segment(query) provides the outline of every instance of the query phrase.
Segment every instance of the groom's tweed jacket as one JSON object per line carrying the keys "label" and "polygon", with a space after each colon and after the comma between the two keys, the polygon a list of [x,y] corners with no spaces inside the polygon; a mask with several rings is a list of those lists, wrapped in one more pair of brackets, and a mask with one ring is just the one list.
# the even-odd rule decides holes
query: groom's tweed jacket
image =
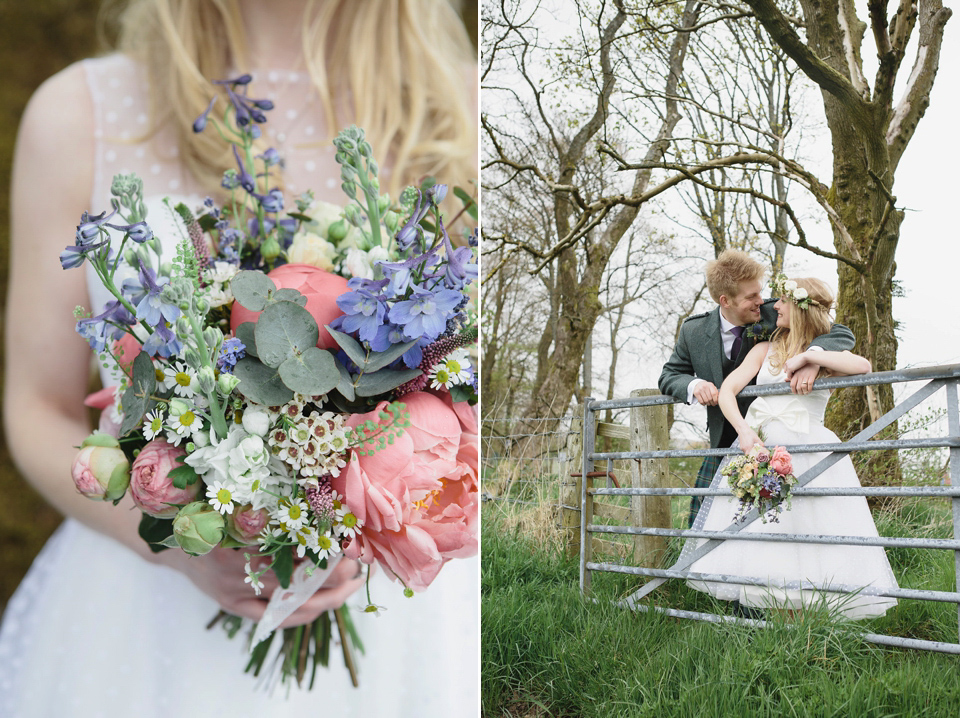
{"label": "groom's tweed jacket", "polygon": [[[722,344],[719,306],[712,311],[691,317],[683,323],[674,352],[663,368],[658,384],[661,392],[686,403],[688,386],[695,377],[709,381],[719,388],[727,375],[738,365],[757,342],[769,338],[776,326],[775,299],[769,299],[761,307],[761,321],[745,330],[740,354],[732,361],[725,358]],[[730,446],[737,434],[723,416],[719,406],[709,406],[707,410],[707,424],[711,448]],[[830,351],[852,350],[855,343],[853,335],[847,327],[835,323],[830,332],[815,339],[812,344]],[[744,415],[752,400],[738,399],[740,410]]]}

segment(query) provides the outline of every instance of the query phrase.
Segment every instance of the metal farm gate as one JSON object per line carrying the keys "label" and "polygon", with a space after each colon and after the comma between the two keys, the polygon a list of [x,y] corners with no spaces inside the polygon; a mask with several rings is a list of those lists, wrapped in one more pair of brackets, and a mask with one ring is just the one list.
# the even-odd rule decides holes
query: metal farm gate
{"label": "metal farm gate", "polygon": [[[604,487],[593,488],[593,479],[611,475],[613,460],[632,459],[642,465],[645,460],[738,454],[738,448],[608,452],[596,452],[596,411],[673,404],[675,399],[660,395],[605,401],[584,400],[580,516],[580,591],[585,595],[590,593],[591,575],[594,571],[623,573],[651,578],[643,587],[620,603],[631,610],[654,610],[674,617],[716,622],[735,621],[765,626],[764,621],[665,608],[639,602],[669,579],[686,579],[777,588],[764,579],[690,572],[687,567],[734,535],[739,540],[791,541],[801,543],[904,547],[954,551],[955,578],[960,575],[960,414],[957,385],[960,380],[960,364],[817,380],[814,388],[835,388],[926,380],[926,384],[849,441],[841,443],[786,446],[791,453],[830,452],[827,456],[799,477],[794,496],[947,497],[952,501],[953,539],[836,536],[803,534],[737,534],[760,516],[754,509],[742,524],[733,523],[722,531],[684,530],[662,527],[596,525],[593,504],[595,496],[669,497],[674,496],[730,496],[730,491],[711,489],[646,487],[614,488],[608,478]],[[851,451],[923,448],[928,447],[949,447],[949,486],[916,487],[804,488],[810,481]],[[668,569],[593,562],[593,534],[624,534],[632,536],[673,537],[708,539],[695,551]],[[948,437],[881,440],[869,440],[910,410],[942,389],[946,395]],[[960,654],[960,642],[949,643],[868,633],[863,638],[878,644]],[[954,603],[958,612],[958,637],[960,641],[960,592],[892,588],[875,591],[882,596]],[[746,387],[741,396],[763,396],[789,393],[789,384]],[[863,587],[835,584],[817,585],[801,581],[801,588],[850,594]],[[597,470],[595,462],[606,462],[605,470]]]}

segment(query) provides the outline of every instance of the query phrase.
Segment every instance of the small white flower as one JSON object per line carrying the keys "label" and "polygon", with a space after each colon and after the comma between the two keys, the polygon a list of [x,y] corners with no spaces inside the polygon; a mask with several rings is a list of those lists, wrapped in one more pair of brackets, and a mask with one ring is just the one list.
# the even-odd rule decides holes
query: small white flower
{"label": "small white flower", "polygon": [[786,280],[783,285],[784,290],[789,293],[797,289],[798,287],[796,281],[792,280]]}
{"label": "small white flower", "polygon": [[362,527],[362,521],[352,513],[346,512],[340,517],[337,525],[339,532],[342,537],[349,537],[354,538],[359,534]]}
{"label": "small white flower", "polygon": [[332,540],[330,536],[326,535],[322,535],[316,537],[316,547],[312,549],[320,560],[322,560],[340,552],[340,547],[338,543]]}
{"label": "small white flower", "polygon": [[804,288],[798,287],[793,290],[793,296],[794,300],[803,300],[809,296],[808,291]]}
{"label": "small white flower", "polygon": [[265,437],[270,428],[271,421],[269,415],[265,410],[256,408],[249,407],[243,411],[242,424],[244,428],[248,433],[262,437]]}
{"label": "small white flower", "polygon": [[265,586],[260,579],[261,573],[253,572],[250,561],[246,561],[245,568],[246,576],[243,582],[251,584],[251,585],[258,597],[261,593],[261,589]]}
{"label": "small white flower", "polygon": [[275,514],[274,518],[283,524],[288,531],[298,531],[305,525],[309,517],[307,504],[299,499],[282,501]]}
{"label": "small white flower", "polygon": [[162,409],[158,408],[154,411],[148,413],[145,417],[143,432],[146,439],[149,441],[153,440],[164,428],[163,414]]}
{"label": "small white flower", "polygon": [[181,414],[170,417],[169,427],[181,436],[192,436],[202,430],[203,426],[202,419],[191,410],[189,410]]}
{"label": "small white flower", "polygon": [[198,381],[196,373],[181,362],[175,362],[173,366],[169,366],[164,369],[166,379],[164,383],[165,388],[173,388],[176,395],[189,398],[194,396],[198,390]]}
{"label": "small white flower", "polygon": [[216,481],[207,487],[206,495],[210,504],[218,511],[222,514],[232,514],[234,506],[234,499],[232,490],[220,481]]}

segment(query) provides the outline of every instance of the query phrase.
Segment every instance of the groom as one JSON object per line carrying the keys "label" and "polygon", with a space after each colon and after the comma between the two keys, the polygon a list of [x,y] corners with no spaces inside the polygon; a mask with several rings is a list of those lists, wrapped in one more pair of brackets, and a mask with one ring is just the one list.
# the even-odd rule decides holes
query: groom
{"label": "groom", "polygon": [[[707,407],[707,422],[711,448],[729,447],[737,437],[736,432],[723,415],[718,405],[719,387],[730,372],[740,364],[749,351],[757,342],[768,339],[776,327],[777,314],[773,307],[777,298],[764,300],[762,294],[765,266],[741,251],[727,249],[707,265],[706,274],[707,289],[718,306],[712,311],[690,317],[682,325],[673,354],[663,368],[658,384],[660,391],[688,404],[698,403]],[[853,349],[855,341],[852,333],[844,325],[834,324],[830,332],[815,339],[810,349],[840,351]],[[808,364],[790,377],[792,392],[799,394],[809,393],[819,370],[818,365]],[[720,456],[709,456],[703,461],[695,483],[696,488],[708,488],[720,463]],[[691,527],[701,504],[701,497],[694,496],[691,503],[689,522]],[[741,412],[744,416],[752,398],[737,398]]]}

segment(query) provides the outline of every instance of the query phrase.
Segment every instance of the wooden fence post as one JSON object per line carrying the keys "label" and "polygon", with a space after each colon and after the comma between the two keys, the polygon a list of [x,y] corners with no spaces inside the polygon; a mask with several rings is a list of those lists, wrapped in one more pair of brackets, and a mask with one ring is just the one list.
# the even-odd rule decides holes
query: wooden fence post
{"label": "wooden fence post", "polygon": [[562,486],[561,497],[562,514],[561,518],[564,536],[566,555],[578,558],[580,549],[580,511],[582,484],[582,432],[582,419],[574,417],[571,422],[566,445],[566,462],[561,468],[560,477]]}
{"label": "wooden fence post", "polygon": [[[631,451],[656,451],[669,449],[669,436],[666,405],[630,408]],[[636,496],[631,498],[633,525],[651,528],[671,528],[671,500],[669,496]],[[667,459],[644,460],[631,462],[631,485],[636,488],[665,488],[669,486],[669,465]],[[649,567],[661,567],[667,548],[666,537],[654,536],[636,536],[634,544],[634,560],[637,565]],[[632,397],[655,396],[661,393],[655,389],[641,389],[630,392]]]}

